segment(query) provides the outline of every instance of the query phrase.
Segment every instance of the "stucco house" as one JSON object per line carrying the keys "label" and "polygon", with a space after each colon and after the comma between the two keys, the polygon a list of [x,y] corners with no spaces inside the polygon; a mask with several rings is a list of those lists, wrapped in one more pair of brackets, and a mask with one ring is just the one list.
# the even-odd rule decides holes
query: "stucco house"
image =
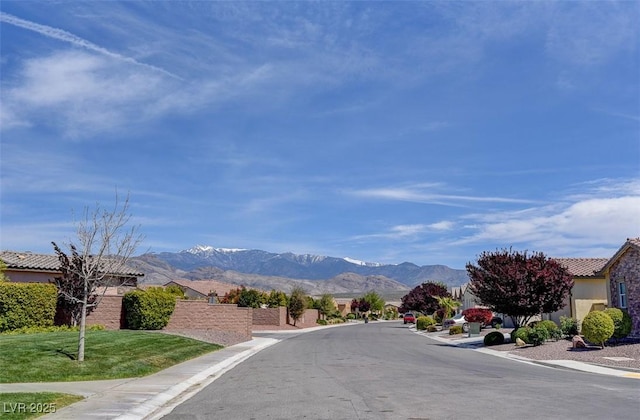
{"label": "stucco house", "polygon": [[[5,275],[12,282],[34,282],[47,283],[54,282],[54,279],[62,274],[60,270],[60,263],[56,255],[39,254],[30,252],[0,251],[0,258],[6,266]],[[132,268],[128,267],[116,273],[108,273],[114,286],[124,285],[127,290],[137,287],[139,277],[143,277],[144,273],[139,272]],[[110,294],[120,292],[116,289],[114,290],[109,290]]]}
{"label": "stucco house", "polygon": [[214,280],[199,280],[175,279],[164,284],[163,286],[167,286],[174,285],[180,287],[184,292],[186,297],[190,299],[208,299],[210,293],[214,292],[220,299],[232,290],[239,288],[240,286],[234,284],[226,283]]}
{"label": "stucco house", "polygon": [[604,266],[601,271],[607,281],[607,294],[610,307],[615,307],[627,310],[632,319],[632,331],[630,335],[640,337],[640,238],[629,238],[616,253]]}
{"label": "stucco house", "polygon": [[552,320],[559,324],[561,316],[570,317],[574,318],[581,322],[588,313],[595,310],[603,310],[608,306],[607,291],[607,280],[605,276],[601,271],[607,262],[608,258],[552,258],[566,269],[573,275],[574,285],[565,301],[565,308],[550,314],[545,314],[544,318]]}

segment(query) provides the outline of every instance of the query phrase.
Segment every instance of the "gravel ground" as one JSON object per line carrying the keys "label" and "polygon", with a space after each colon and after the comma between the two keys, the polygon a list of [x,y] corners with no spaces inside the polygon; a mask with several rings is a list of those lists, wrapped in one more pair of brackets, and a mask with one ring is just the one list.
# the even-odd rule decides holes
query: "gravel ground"
{"label": "gravel ground", "polygon": [[[546,360],[571,360],[595,364],[604,366],[640,370],[640,339],[628,339],[616,345],[610,345],[601,349],[599,346],[593,346],[583,349],[573,349],[571,340],[562,339],[557,341],[548,341],[544,344],[540,346],[530,346],[518,347],[511,343],[488,347],[492,350],[508,352],[511,354],[530,359],[543,361]],[[466,338],[466,335],[461,335],[451,336],[443,335],[442,338],[449,338],[453,340]],[[482,335],[485,335],[493,330],[492,329],[482,330]],[[510,329],[503,329],[502,333],[510,333]],[[618,358],[623,358],[623,360],[615,360]],[[608,358],[617,358],[613,360]]]}

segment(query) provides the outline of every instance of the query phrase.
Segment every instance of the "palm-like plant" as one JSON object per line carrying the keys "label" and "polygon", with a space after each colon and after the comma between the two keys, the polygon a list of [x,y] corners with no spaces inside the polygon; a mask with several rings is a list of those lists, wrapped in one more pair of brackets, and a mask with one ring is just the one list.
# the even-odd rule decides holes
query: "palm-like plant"
{"label": "palm-like plant", "polygon": [[443,316],[442,323],[446,319],[451,317],[456,309],[461,306],[461,302],[457,301],[450,297],[446,297],[436,296],[437,302],[439,307],[443,312]]}

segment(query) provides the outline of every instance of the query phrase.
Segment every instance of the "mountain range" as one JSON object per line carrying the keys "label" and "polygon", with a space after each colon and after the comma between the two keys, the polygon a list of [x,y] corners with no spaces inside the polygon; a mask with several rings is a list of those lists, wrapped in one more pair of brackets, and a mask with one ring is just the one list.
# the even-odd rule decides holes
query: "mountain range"
{"label": "mountain range", "polygon": [[415,286],[427,281],[440,281],[450,286],[457,286],[467,281],[467,274],[465,270],[453,269],[443,265],[432,265],[420,266],[407,262],[400,264],[385,264],[366,262],[353,259],[306,254],[276,253],[259,250],[217,248],[199,245],[192,248],[174,253],[170,252],[150,253],[133,258],[131,262],[134,267],[146,274],[141,283],[152,284],[161,284],[177,278],[196,280],[212,279],[267,290],[275,289],[287,292],[295,286],[302,286],[309,294],[330,293],[345,293],[371,290],[382,291],[396,291],[409,290]]}

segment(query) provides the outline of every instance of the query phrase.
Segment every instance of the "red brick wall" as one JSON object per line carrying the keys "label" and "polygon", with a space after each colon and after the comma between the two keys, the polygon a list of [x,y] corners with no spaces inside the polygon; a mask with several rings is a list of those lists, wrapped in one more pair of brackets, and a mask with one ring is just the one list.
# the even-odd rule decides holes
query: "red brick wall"
{"label": "red brick wall", "polygon": [[210,304],[206,301],[184,300],[177,300],[175,309],[165,330],[169,331],[188,330],[210,330],[230,332],[236,333],[251,338],[252,315],[252,308],[240,308],[235,305],[214,304]]}
{"label": "red brick wall", "polygon": [[124,328],[126,323],[124,318],[124,314],[122,306],[122,296],[103,296],[98,306],[91,312],[87,316],[87,325],[94,325],[99,324],[104,325],[106,329],[112,330]]}

